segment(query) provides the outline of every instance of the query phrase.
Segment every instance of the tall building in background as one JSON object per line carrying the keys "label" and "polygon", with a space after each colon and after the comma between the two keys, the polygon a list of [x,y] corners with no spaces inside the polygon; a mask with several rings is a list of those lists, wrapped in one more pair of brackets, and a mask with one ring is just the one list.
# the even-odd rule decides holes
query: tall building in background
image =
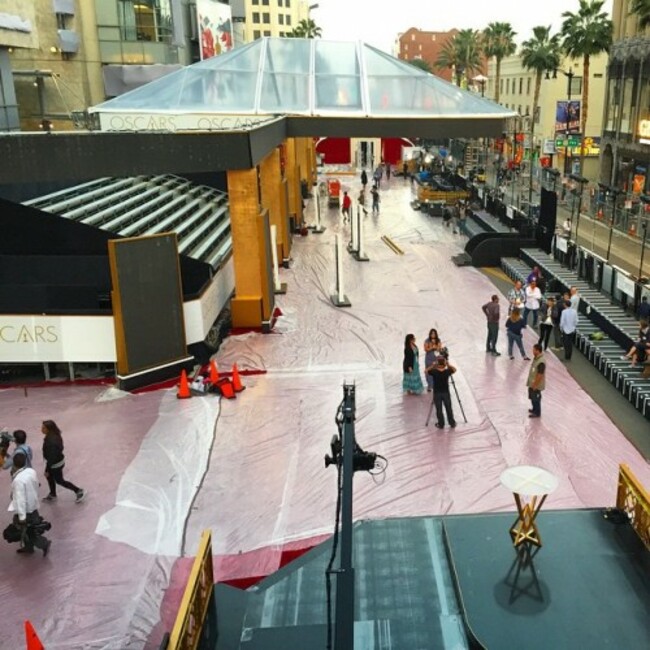
{"label": "tall building in background", "polygon": [[[85,125],[85,111],[88,107],[128,91],[207,56],[217,55],[243,43],[246,0],[233,0],[233,5],[215,0],[0,0],[0,16],[10,16],[15,24],[30,24],[29,32],[24,26],[18,29],[0,24],[0,70],[2,89],[10,87],[12,77],[15,99],[4,89],[0,97],[6,116],[10,112],[6,105],[13,104],[12,114],[18,111],[22,130],[35,130],[41,128],[63,130]],[[13,117],[10,126],[4,124],[9,120],[0,121],[0,129],[17,128]]]}
{"label": "tall building in background", "polygon": [[603,131],[600,182],[636,194],[650,194],[650,183],[647,178],[650,164],[650,78],[648,74],[650,67],[650,39],[647,29],[639,29],[639,17],[631,13],[632,2],[628,0],[614,0],[612,19],[614,24],[614,33],[607,74],[607,87]]}
{"label": "tall building in background", "polygon": [[[578,134],[580,130],[580,115],[582,95],[583,69],[581,60],[565,58],[558,69],[542,77],[538,110],[535,117],[534,142],[530,140],[530,122],[532,118],[535,78],[535,73],[524,68],[520,56],[513,56],[502,59],[500,81],[500,104],[517,112],[523,118],[516,123],[517,133],[509,132],[506,144],[506,158],[514,149],[511,139],[516,138],[524,158],[528,158],[531,149],[556,167],[569,173],[573,171],[573,162],[579,159],[580,147]],[[608,59],[606,53],[591,57],[590,71],[589,100],[590,107],[586,129],[586,147],[583,176],[595,180],[598,176],[603,107],[605,92],[605,73]],[[488,68],[485,96],[494,99],[496,87],[496,63],[491,59]],[[562,109],[569,102],[575,117],[570,125],[564,122]]]}
{"label": "tall building in background", "polygon": [[[284,37],[287,33],[292,31],[301,20],[309,18],[310,6],[306,0],[245,0],[246,27],[245,31],[247,42],[263,37]],[[312,3],[311,8],[315,7]]]}
{"label": "tall building in background", "polygon": [[422,31],[413,27],[398,36],[394,55],[401,60],[410,61],[419,58],[428,64],[432,73],[450,82],[452,81],[452,70],[448,68],[444,69],[437,69],[435,63],[442,49],[447,41],[459,32],[455,29],[445,32]]}

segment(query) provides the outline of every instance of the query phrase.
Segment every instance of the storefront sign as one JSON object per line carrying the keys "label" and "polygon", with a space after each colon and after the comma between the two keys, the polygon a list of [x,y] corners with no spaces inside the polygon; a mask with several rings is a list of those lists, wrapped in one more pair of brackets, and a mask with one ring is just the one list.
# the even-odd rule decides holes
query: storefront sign
{"label": "storefront sign", "polygon": [[[590,136],[584,138],[584,157],[598,157],[600,154],[600,137],[588,137]],[[578,138],[574,145],[569,140],[570,155],[574,157],[580,157],[580,141]]]}
{"label": "storefront sign", "polygon": [[101,131],[163,131],[172,132],[190,130],[210,131],[243,130],[276,118],[272,116],[244,115],[232,115],[160,113],[136,113],[132,112],[118,113],[111,113],[101,112],[99,117]]}
{"label": "storefront sign", "polygon": [[627,277],[621,273],[617,271],[616,281],[616,285],[617,289],[631,297],[634,297],[635,293],[635,284],[633,280]]}
{"label": "storefront sign", "polygon": [[639,121],[638,126],[638,134],[639,142],[643,144],[650,144],[650,119],[644,119]]}
{"label": "storefront sign", "polygon": [[543,154],[548,155],[552,155],[556,154],[556,148],[555,141],[548,138],[544,140],[543,147]]}
{"label": "storefront sign", "polygon": [[568,134],[580,132],[580,122],[581,102],[578,100],[570,101],[558,101],[556,104],[556,109],[555,132],[558,133]]}

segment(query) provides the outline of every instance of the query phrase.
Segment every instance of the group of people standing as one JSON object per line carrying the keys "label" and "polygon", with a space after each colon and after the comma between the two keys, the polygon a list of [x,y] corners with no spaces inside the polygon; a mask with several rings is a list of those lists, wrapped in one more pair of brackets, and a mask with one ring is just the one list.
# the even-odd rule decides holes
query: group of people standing
{"label": "group of people standing", "polygon": [[[578,320],[580,297],[576,287],[571,287],[570,291],[556,297],[544,296],[545,281],[538,267],[534,267],[526,280],[525,287],[521,281],[516,281],[508,294],[508,314],[505,324],[507,335],[507,348],[509,360],[514,360],[514,349],[516,345],[524,361],[532,361],[527,383],[528,391],[532,406],[529,412],[529,418],[541,417],[541,393],[545,387],[545,371],[546,365],[543,353],[548,349],[551,335],[554,334],[554,350],[558,351],[564,348],[564,357],[568,362],[572,356],[573,346]],[[502,356],[497,349],[500,321],[500,313],[499,296],[494,294],[490,301],[482,306],[487,322],[486,352],[494,356]],[[533,329],[538,329],[539,339],[533,347],[533,360],[526,353],[523,342],[523,330],[527,328],[531,319]]]}
{"label": "group of people standing", "polygon": [[[457,369],[448,363],[448,352],[441,342],[436,329],[431,329],[424,343],[425,359],[425,376],[428,392],[433,392],[433,399],[436,409],[436,428],[445,428],[445,413],[450,427],[455,427],[456,423],[453,412],[449,387],[450,379]],[[419,351],[414,334],[407,334],[404,346],[403,375],[402,387],[404,392],[408,394],[422,394],[424,390],[419,361]]]}
{"label": "group of people standing", "polygon": [[[48,554],[51,542],[43,535],[39,525],[43,520],[38,511],[38,493],[40,485],[36,472],[33,468],[33,450],[27,442],[27,433],[23,430],[15,430],[11,436],[5,431],[4,439],[13,440],[15,445],[11,453],[8,446],[3,446],[0,450],[0,464],[2,468],[9,471],[12,478],[10,511],[14,513],[12,524],[14,530],[19,532],[16,541],[20,541],[20,547],[17,552],[23,554],[32,554],[35,548],[42,549],[44,557]],[[63,473],[65,465],[64,444],[60,429],[53,420],[45,420],[42,424],[43,441],[42,450],[49,493],[41,500],[51,502],[57,499],[57,485],[75,492],[75,502],[80,503],[86,497],[86,491],[65,479]]]}
{"label": "group of people standing", "polygon": [[508,294],[508,317],[505,324],[507,333],[509,359],[514,359],[513,350],[516,344],[524,360],[530,360],[526,355],[523,344],[523,329],[527,327],[532,318],[532,328],[538,329],[539,337],[538,343],[544,350],[548,349],[552,333],[554,344],[551,349],[558,351],[564,349],[564,357],[567,361],[571,360],[576,329],[578,322],[578,311],[581,298],[576,287],[571,287],[570,291],[556,297],[544,295],[546,287],[545,281],[537,266],[534,268],[527,278],[525,286],[517,280]]}

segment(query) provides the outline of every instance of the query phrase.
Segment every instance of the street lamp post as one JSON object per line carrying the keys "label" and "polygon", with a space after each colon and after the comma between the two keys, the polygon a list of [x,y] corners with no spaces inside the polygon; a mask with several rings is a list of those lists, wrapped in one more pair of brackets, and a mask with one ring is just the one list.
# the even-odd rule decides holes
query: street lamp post
{"label": "street lamp post", "polygon": [[[643,265],[646,245],[647,235],[648,220],[646,216],[641,223],[641,227],[643,231],[643,234],[641,248],[640,260],[638,276],[638,281],[640,282],[643,276]],[[641,195],[640,199],[644,205],[644,210],[650,202],[650,196],[645,195]]]}
{"label": "street lamp post", "polygon": [[[574,71],[570,69],[567,71],[563,70],[559,70],[568,80],[567,89],[567,93],[566,122],[565,137],[567,138],[567,142],[565,148],[564,173],[565,176],[569,175],[570,171],[569,164],[569,151],[568,138],[570,130],[570,119],[569,110],[571,102],[572,86],[572,81],[575,75]],[[553,70],[553,78],[556,80],[558,69]]]}
{"label": "street lamp post", "polygon": [[614,229],[614,213],[616,204],[616,200],[617,196],[620,192],[617,188],[605,187],[605,218],[606,216],[606,205],[607,199],[611,197],[612,202],[611,211],[611,217],[609,221],[610,230],[606,258],[606,259],[609,264]]}
{"label": "street lamp post", "polygon": [[479,74],[472,79],[473,81],[478,83],[480,86],[481,93],[481,97],[485,97],[484,96],[485,85],[488,79],[487,77],[481,74]]}
{"label": "street lamp post", "polygon": [[[578,209],[576,219],[575,241],[576,253],[576,259],[578,256],[578,251],[579,245],[578,241],[579,235],[579,228],[583,195],[584,184],[588,183],[588,179],[570,173],[569,178],[577,183],[579,195],[578,202]],[[572,202],[572,219],[573,217],[573,208],[574,202]],[[580,268],[578,268],[578,273],[580,273]]]}

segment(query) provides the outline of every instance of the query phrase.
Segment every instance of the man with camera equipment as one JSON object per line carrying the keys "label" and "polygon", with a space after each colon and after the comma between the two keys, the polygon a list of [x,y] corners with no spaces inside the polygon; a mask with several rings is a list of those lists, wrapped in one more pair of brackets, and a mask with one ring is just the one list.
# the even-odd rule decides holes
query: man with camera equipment
{"label": "man with camera equipment", "polygon": [[13,463],[16,470],[12,480],[12,500],[9,511],[15,511],[13,525],[21,532],[21,547],[16,552],[26,554],[32,554],[35,546],[42,550],[44,557],[47,556],[51,543],[41,534],[44,527],[49,525],[44,523],[38,512],[38,493],[39,483],[35,470],[26,466],[27,454],[18,454],[13,456]]}
{"label": "man with camera equipment", "polygon": [[531,401],[532,407],[529,411],[529,418],[539,418],[541,415],[541,394],[545,387],[545,359],[543,353],[542,346],[537,342],[533,347],[533,358],[527,381],[528,392],[528,396]]}
{"label": "man with camera equipment", "polygon": [[436,410],[437,421],[435,427],[442,429],[445,425],[445,419],[443,411],[443,404],[446,413],[450,428],[454,428],[456,424],[453,412],[449,387],[449,383],[451,376],[456,372],[456,368],[448,364],[448,355],[444,348],[442,354],[436,358],[436,362],[427,368],[427,373],[433,378],[433,398]]}
{"label": "man with camera equipment", "polygon": [[[26,457],[26,467],[32,468],[32,463],[33,453],[30,445],[26,444],[26,440],[27,436],[24,430],[15,430],[12,435],[5,430],[0,433],[0,466],[5,470],[9,469],[12,476],[16,472],[13,462],[13,458],[18,454],[24,454]],[[13,454],[9,454],[8,448],[11,441],[15,442],[15,446]]]}

